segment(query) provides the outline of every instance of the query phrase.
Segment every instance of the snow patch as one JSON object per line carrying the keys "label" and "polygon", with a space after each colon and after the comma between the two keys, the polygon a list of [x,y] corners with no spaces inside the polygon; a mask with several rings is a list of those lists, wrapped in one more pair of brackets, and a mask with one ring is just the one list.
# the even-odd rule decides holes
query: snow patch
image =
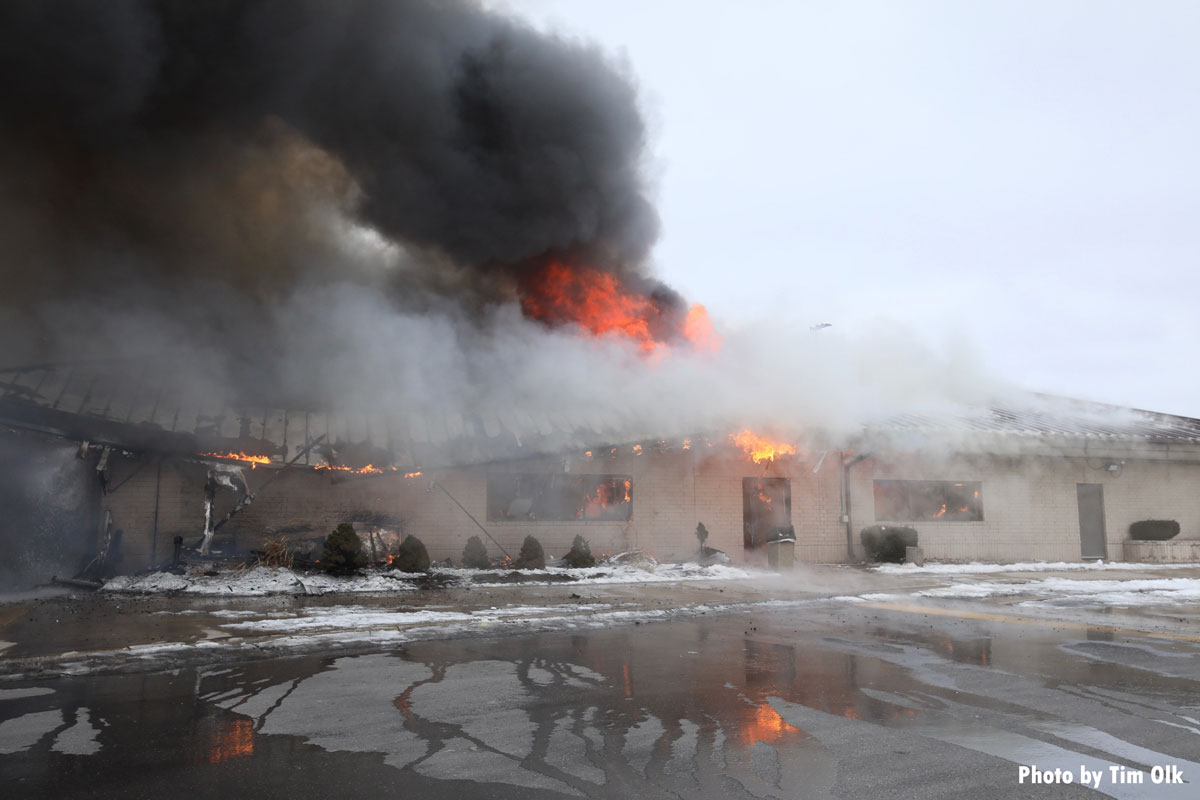
{"label": "snow patch", "polygon": [[[143,594],[173,594],[219,596],[318,595],[334,593],[391,593],[415,590],[414,580],[424,575],[389,571],[347,576],[333,576],[322,573],[302,574],[283,568],[258,567],[250,569],[207,574],[197,571],[181,575],[165,572],[157,572],[140,576],[119,576],[108,581],[100,590],[112,593]],[[768,575],[725,565],[653,564],[643,566],[617,565],[578,569],[548,566],[545,570],[514,570],[507,574],[520,574],[522,584],[561,582],[564,577],[574,584],[642,583],[699,580],[741,580]],[[508,582],[486,582],[497,574],[495,570],[435,568],[434,575],[452,580],[459,585],[488,587],[513,585]]]}
{"label": "snow patch", "polygon": [[[525,579],[522,583],[539,583],[539,577],[545,575],[548,582],[554,580],[548,576],[563,576],[569,578],[572,584],[596,585],[603,584],[642,583],[700,580],[742,580],[773,575],[771,573],[757,572],[726,565],[712,565],[704,566],[694,563],[683,564],[605,565],[589,568],[547,567],[543,570],[518,570]],[[435,570],[443,574],[460,576],[474,586],[487,587],[512,585],[506,582],[477,582],[473,579],[483,574],[494,575],[494,571],[455,569]]]}
{"label": "snow patch", "polygon": [[360,576],[339,577],[320,573],[302,574],[283,568],[257,567],[248,570],[223,572],[213,575],[190,573],[183,575],[161,572],[140,576],[119,576],[108,581],[100,590],[115,593],[156,594],[160,593],[217,596],[247,596],[323,594],[336,592],[359,593],[387,593],[416,590],[406,578],[415,577],[404,573],[371,573]]}
{"label": "snow patch", "polygon": [[974,562],[963,564],[928,562],[922,566],[910,563],[898,564],[882,564],[870,568],[874,572],[891,575],[943,575],[1027,572],[1151,570],[1170,569],[1200,569],[1200,564],[1155,564],[1119,562],[1090,561],[1086,562],[1023,562],[1003,564]]}
{"label": "snow patch", "polygon": [[1104,605],[1123,606],[1164,605],[1194,603],[1200,600],[1200,578],[1173,578],[1122,580],[1080,580],[1061,578],[1049,578],[1023,582],[1000,582],[958,583],[948,586],[915,592],[917,596],[945,599],[977,599],[998,596],[1033,595],[1042,599],[1035,601],[1027,601],[1021,605]]}

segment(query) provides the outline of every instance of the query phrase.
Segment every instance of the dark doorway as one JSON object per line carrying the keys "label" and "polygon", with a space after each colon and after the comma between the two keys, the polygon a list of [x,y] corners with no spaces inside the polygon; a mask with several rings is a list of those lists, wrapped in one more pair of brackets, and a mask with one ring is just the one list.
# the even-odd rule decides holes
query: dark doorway
{"label": "dark doorway", "polygon": [[1082,559],[1106,559],[1106,550],[1105,520],[1103,504],[1103,487],[1099,484],[1077,484],[1077,493]]}
{"label": "dark doorway", "polygon": [[743,478],[743,489],[744,548],[753,549],[763,545],[781,530],[788,531],[791,525],[791,513],[790,480],[782,478]]}

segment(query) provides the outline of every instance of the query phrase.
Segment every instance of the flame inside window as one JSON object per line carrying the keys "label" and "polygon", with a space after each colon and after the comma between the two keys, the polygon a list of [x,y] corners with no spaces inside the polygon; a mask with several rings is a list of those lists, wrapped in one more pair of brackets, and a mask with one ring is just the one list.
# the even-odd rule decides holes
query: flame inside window
{"label": "flame inside window", "polygon": [[631,518],[633,495],[631,476],[553,474],[493,473],[488,475],[487,496],[488,519],[494,521],[514,520],[533,521],[606,520],[624,521]]}

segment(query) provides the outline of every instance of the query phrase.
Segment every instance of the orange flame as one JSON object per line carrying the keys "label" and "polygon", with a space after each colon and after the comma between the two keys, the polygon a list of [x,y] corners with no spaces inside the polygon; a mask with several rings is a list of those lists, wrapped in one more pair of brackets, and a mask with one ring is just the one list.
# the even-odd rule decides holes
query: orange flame
{"label": "orange flame", "polygon": [[719,349],[720,341],[703,306],[694,304],[685,314],[666,297],[641,292],[628,286],[615,274],[583,266],[551,261],[528,278],[522,287],[521,309],[529,317],[551,325],[575,324],[595,336],[617,335],[632,340],[646,356],[659,355],[670,351],[669,341],[686,340],[694,350],[713,351]]}
{"label": "orange flame", "polygon": [[795,446],[782,442],[774,441],[761,436],[749,430],[745,429],[738,433],[729,435],[729,440],[735,445],[742,448],[755,464],[765,461],[774,461],[777,456],[788,455],[793,455],[797,452]]}
{"label": "orange flame", "polygon": [[[353,474],[383,474],[383,469],[377,468],[370,464],[360,468],[353,468],[348,466],[338,465],[317,465],[313,468],[317,470],[324,470],[346,472]],[[393,466],[392,471],[398,471]]]}
{"label": "orange flame", "polygon": [[591,518],[611,506],[624,502],[631,502],[631,480],[625,480],[619,483],[611,484],[604,482],[597,484],[594,496],[590,494],[585,494],[584,506],[578,510],[576,517],[582,519]]}
{"label": "orange flame", "polygon": [[[313,466],[314,470],[323,470],[345,472],[352,474],[367,474],[371,475],[382,474],[386,471],[395,472],[399,472],[399,468],[394,466],[383,468],[376,467],[372,464],[368,464],[363,467],[357,468],[341,465],[322,464]],[[421,476],[423,472],[419,470],[415,471],[403,473],[405,478],[413,478]]]}
{"label": "orange flame", "polygon": [[717,352],[720,348],[722,341],[715,331],[705,306],[698,304],[693,304],[686,315],[683,325],[683,337],[692,343],[693,349],[700,351]]}
{"label": "orange flame", "polygon": [[217,458],[240,461],[246,463],[250,463],[253,470],[259,464],[271,464],[271,459],[267,456],[255,455],[247,454],[243,452],[234,452],[230,451],[225,453],[212,452],[200,453],[199,456]]}

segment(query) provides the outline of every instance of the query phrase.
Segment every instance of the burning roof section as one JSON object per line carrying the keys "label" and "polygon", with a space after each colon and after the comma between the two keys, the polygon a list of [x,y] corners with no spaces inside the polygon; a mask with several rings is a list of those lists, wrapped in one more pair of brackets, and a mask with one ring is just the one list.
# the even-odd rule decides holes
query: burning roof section
{"label": "burning roof section", "polygon": [[[519,408],[482,409],[475,413],[376,413],[348,410],[313,411],[243,406],[179,394],[162,382],[154,365],[119,361],[105,363],[38,365],[0,371],[0,422],[49,431],[72,438],[155,452],[230,458],[253,464],[285,464],[374,474],[385,471],[409,473],[422,469],[474,464],[589,449],[601,454],[613,443],[648,442],[647,448],[704,449],[720,442],[742,450],[756,463],[796,454],[796,443],[772,439],[747,429],[667,443],[670,433],[638,428],[618,413],[584,416],[566,406],[557,413],[530,412]],[[990,407],[927,415],[905,414],[863,429],[864,440],[878,434],[930,440],[948,436],[983,440],[1063,439],[1136,443],[1200,444],[1200,419],[1041,396],[1024,406]],[[645,452],[640,444],[632,452]]]}
{"label": "burning roof section", "polygon": [[232,458],[250,463],[286,463],[294,459],[302,466],[373,472],[483,463],[524,456],[552,454],[602,443],[654,438],[654,432],[633,429],[615,413],[585,417],[566,407],[554,414],[504,408],[465,414],[453,411],[438,413],[376,413],[348,410],[314,411],[244,406],[182,393],[160,380],[164,372],[151,365],[124,362],[42,365],[0,371],[0,421],[17,426],[40,429],[78,439],[142,450]]}

